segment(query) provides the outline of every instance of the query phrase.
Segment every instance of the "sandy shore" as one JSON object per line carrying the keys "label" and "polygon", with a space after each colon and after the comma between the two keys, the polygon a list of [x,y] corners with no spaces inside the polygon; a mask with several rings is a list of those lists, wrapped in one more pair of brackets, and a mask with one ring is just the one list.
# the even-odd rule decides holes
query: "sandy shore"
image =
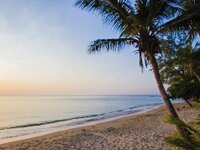
{"label": "sandy shore", "polygon": [[[122,150],[158,150],[173,149],[168,147],[163,140],[166,135],[174,131],[175,127],[169,124],[163,123],[163,118],[167,113],[166,108],[162,106],[157,109],[138,115],[126,117],[112,121],[101,123],[94,125],[67,130],[49,134],[42,136],[8,143],[0,145],[0,150],[71,150],[75,149],[82,150]],[[184,104],[177,104],[175,108],[179,110],[178,112],[181,117],[182,118],[187,121],[194,120],[198,116],[197,112],[189,108]]]}

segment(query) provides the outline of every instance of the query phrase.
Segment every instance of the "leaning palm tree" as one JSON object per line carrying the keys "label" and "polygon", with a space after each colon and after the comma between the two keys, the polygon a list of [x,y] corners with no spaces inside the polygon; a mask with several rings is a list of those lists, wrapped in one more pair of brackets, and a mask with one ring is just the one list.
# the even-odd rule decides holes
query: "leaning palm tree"
{"label": "leaning palm tree", "polygon": [[87,11],[91,11],[103,17],[104,22],[112,24],[113,28],[120,32],[119,38],[113,39],[99,39],[94,41],[90,44],[88,49],[89,53],[100,52],[104,47],[107,51],[111,50],[114,51],[118,51],[122,49],[127,46],[135,47],[139,55],[139,64],[142,69],[149,64],[151,65],[157,85],[159,89],[160,93],[169,112],[172,117],[179,118],[168,96],[161,80],[158,66],[156,56],[160,54],[162,50],[160,44],[166,40],[165,35],[165,31],[169,33],[168,27],[164,25],[175,18],[179,13],[179,4],[180,0],[136,0],[134,4],[133,1],[129,0],[77,0],[75,5]]}

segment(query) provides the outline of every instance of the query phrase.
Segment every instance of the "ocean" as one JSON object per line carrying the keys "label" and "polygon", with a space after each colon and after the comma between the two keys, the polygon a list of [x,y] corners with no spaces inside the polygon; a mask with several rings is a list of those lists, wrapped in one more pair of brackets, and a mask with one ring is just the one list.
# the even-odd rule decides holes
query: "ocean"
{"label": "ocean", "polygon": [[143,112],[154,108],[159,106],[163,104],[161,97],[156,95],[126,95],[121,96],[117,95],[111,96],[0,96],[0,140],[3,140],[22,136],[35,134],[45,132],[57,131],[61,129],[66,129],[74,126],[97,121],[103,121],[110,118],[128,115],[131,114]]}

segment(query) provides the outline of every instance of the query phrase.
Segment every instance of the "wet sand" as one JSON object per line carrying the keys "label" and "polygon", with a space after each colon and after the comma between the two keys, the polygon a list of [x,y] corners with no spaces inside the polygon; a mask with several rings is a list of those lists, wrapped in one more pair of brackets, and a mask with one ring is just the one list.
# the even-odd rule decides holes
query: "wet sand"
{"label": "wet sand", "polygon": [[[4,144],[0,144],[0,150],[168,150],[173,149],[164,143],[164,138],[166,135],[175,131],[175,126],[167,124],[163,122],[163,118],[168,113],[164,106],[158,108],[142,114],[125,117],[115,120],[111,121],[83,127],[61,131],[37,137],[11,142]],[[178,112],[182,119],[189,121],[194,120],[198,115],[197,111],[189,109],[186,104],[176,104],[176,108]]]}

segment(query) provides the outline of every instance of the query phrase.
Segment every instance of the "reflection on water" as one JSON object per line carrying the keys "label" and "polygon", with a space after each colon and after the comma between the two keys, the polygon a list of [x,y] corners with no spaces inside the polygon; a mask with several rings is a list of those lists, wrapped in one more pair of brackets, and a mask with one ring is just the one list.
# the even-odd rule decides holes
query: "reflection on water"
{"label": "reflection on water", "polygon": [[86,121],[94,119],[102,119],[106,117],[109,117],[131,113],[137,111],[137,109],[144,109],[158,105],[162,103],[161,97],[157,96],[144,96],[139,96],[49,96],[33,97],[29,96],[23,97],[18,96],[16,97],[13,96],[9,97],[0,97],[0,132],[1,136],[0,139],[6,138],[6,135],[13,136],[18,136],[19,132],[15,133],[18,131],[22,132],[23,127],[32,127],[30,133],[35,130],[36,131],[40,128],[45,128],[45,124],[53,123],[57,123],[56,126],[63,126],[62,122],[67,121],[65,125],[73,124],[73,120],[83,121],[84,120]]}

